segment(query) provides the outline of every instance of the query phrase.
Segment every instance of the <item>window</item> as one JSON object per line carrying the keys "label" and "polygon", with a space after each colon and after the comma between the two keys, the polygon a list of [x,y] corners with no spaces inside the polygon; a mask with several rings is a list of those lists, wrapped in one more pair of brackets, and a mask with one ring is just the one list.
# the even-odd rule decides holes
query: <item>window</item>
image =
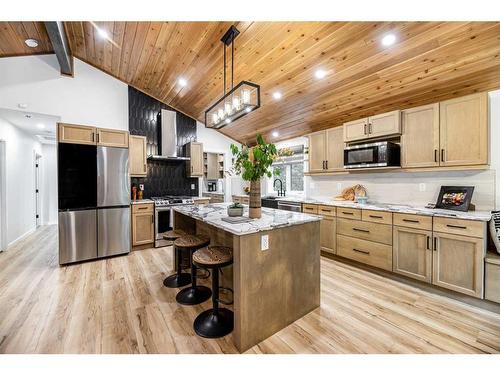
{"label": "window", "polygon": [[289,193],[302,193],[304,190],[304,160],[303,145],[291,147],[286,149],[287,154],[279,158],[273,165],[274,169],[281,171],[279,175],[269,179],[270,187],[268,184],[268,191],[279,191],[280,187],[279,183],[274,184],[274,182],[277,178],[281,180],[283,184],[283,188]]}

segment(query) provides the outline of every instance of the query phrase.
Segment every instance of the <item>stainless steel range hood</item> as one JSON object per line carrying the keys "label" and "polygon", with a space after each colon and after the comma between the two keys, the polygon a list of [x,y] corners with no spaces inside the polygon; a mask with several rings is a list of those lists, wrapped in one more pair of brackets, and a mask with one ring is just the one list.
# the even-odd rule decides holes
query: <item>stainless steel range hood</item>
{"label": "stainless steel range hood", "polygon": [[190,160],[190,158],[178,155],[177,152],[178,147],[177,142],[177,135],[176,112],[162,109],[161,113],[158,117],[159,133],[158,139],[162,143],[159,145],[160,155],[152,155],[148,156],[148,159],[153,160]]}

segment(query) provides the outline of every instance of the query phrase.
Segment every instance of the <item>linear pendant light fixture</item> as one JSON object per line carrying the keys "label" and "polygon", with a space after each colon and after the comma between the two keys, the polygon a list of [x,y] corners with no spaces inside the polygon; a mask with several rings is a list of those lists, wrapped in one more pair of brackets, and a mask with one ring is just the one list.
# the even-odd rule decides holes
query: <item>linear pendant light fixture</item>
{"label": "linear pendant light fixture", "polygon": [[[236,27],[232,25],[220,40],[224,46],[224,95],[213,105],[205,111],[205,127],[219,129],[242,117],[260,107],[260,86],[254,83],[247,81],[242,81],[233,87],[234,75],[234,40],[240,34]],[[232,52],[231,57],[231,90],[226,93],[226,47],[231,45]]]}

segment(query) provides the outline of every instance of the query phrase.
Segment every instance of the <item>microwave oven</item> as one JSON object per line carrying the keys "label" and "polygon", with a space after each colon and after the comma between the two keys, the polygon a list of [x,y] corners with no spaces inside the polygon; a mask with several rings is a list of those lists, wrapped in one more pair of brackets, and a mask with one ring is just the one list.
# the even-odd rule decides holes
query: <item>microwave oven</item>
{"label": "microwave oven", "polygon": [[344,169],[366,168],[400,166],[400,145],[389,141],[383,141],[385,142],[380,142],[365,144],[353,145],[344,148]]}

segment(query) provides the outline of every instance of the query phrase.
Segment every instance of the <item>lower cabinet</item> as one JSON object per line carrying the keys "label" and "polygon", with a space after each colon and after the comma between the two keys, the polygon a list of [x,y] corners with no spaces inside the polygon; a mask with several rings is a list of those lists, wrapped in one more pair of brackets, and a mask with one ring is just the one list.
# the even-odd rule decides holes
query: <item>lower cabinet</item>
{"label": "lower cabinet", "polygon": [[484,268],[484,253],[485,245],[483,239],[452,234],[434,232],[433,271],[432,284],[462,293],[480,298],[483,298]]}
{"label": "lower cabinet", "polygon": [[136,246],[150,244],[154,242],[154,211],[153,204],[137,204],[132,206],[132,246]]}
{"label": "lower cabinet", "polygon": [[323,216],[320,225],[320,242],[321,250],[332,254],[336,254],[336,221],[335,217]]}
{"label": "lower cabinet", "polygon": [[393,226],[393,272],[419,280],[430,283],[432,279],[432,231],[408,228],[397,226]]}
{"label": "lower cabinet", "polygon": [[392,246],[365,240],[342,235],[337,235],[337,255],[380,268],[390,271],[392,271]]}

